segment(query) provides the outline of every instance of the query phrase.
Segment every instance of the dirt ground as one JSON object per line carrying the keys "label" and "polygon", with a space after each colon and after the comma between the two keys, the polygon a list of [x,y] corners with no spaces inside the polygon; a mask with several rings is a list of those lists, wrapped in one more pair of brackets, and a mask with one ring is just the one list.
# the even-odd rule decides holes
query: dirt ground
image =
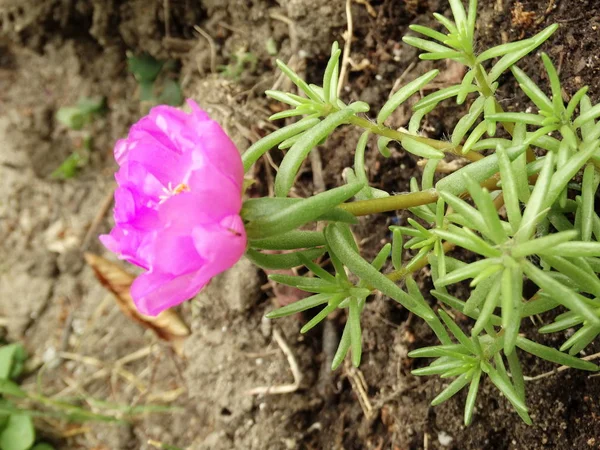
{"label": "dirt ground", "polygon": [[[168,412],[138,415],[127,425],[39,421],[39,430],[58,449],[132,450],[153,448],[148,440],[190,449],[347,449],[442,449],[469,450],[600,449],[600,388],[596,377],[570,370],[528,382],[527,391],[533,426],[525,426],[488,382],[482,387],[473,424],[467,430],[461,423],[465,392],[435,409],[428,404],[445,383],[437,379],[411,377],[407,351],[435,342],[427,327],[382,296],[370,300],[363,313],[364,355],[360,370],[346,366],[333,373],[327,370],[345,318],[339,315],[302,337],[298,331],[307,318],[293,317],[272,322],[262,318],[279,300],[263,274],[244,259],[178,310],[191,330],[182,358],[148,331],[126,318],[83,260],[83,250],[106,254],[95,237],[111,228],[110,201],[114,187],[112,145],[148,107],[140,102],[137,84],[127,70],[126,53],[173,60],[185,95],[194,98],[224,126],[241,150],[279,124],[269,124],[266,118],[281,106],[266,100],[262,92],[276,85],[289,88],[275,68],[275,58],[283,58],[314,83],[319,81],[334,39],[343,45],[347,24],[345,0],[0,0],[0,219],[0,325],[7,340],[24,341],[37,370],[23,382],[34,390],[37,374],[46,396],[100,399],[123,405],[168,405]],[[600,100],[599,51],[600,4],[595,0],[480,0],[478,31],[480,47],[529,36],[555,21],[562,26],[543,48],[557,62],[567,97],[587,83],[593,101]],[[448,13],[445,0],[357,0],[350,2],[354,26],[349,79],[342,97],[369,102],[374,110],[381,106],[398,80],[411,81],[434,64],[418,61],[417,52],[400,41],[410,23],[432,24],[431,12]],[[108,110],[89,127],[93,140],[90,159],[76,177],[61,182],[50,175],[81,142],[82,134],[64,129],[54,117],[58,109],[94,95],[105,97]],[[320,157],[306,165],[296,189],[300,196],[340,183],[342,169],[351,164],[358,130],[341,129],[319,149]],[[420,174],[416,161],[399,149],[387,160],[374,151],[368,157],[372,185],[398,192],[407,190],[410,177]],[[406,218],[406,214],[363,218],[357,229],[365,255],[373,255],[389,238],[387,225]],[[429,116],[426,127],[432,138],[447,136],[463,107],[449,105]],[[525,101],[508,75],[500,80],[504,105],[520,109]],[[256,165],[254,194],[268,195],[273,172],[267,161]],[[439,88],[461,79],[461,67],[440,64]],[[294,392],[280,395],[250,395],[252,388],[295,384]],[[539,60],[534,54],[521,67],[544,86]],[[546,373],[552,366],[527,358],[526,375]],[[231,76],[236,58],[244,53],[256,61]],[[407,124],[409,109],[400,109],[393,117],[395,127]],[[564,338],[558,334],[543,341],[554,345]],[[430,287],[426,274],[419,274],[419,284]]]}

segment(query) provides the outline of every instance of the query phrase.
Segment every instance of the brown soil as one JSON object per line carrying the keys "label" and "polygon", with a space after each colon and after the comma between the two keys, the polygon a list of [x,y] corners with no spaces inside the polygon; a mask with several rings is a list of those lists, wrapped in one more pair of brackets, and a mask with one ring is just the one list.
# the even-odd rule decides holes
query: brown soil
{"label": "brown soil", "polygon": [[[81,395],[123,404],[168,404],[177,410],[135,418],[128,426],[87,424],[83,427],[40,421],[40,430],[61,449],[149,449],[148,439],[191,449],[443,449],[472,450],[600,448],[598,382],[584,373],[569,370],[526,385],[534,426],[525,426],[489,382],[484,384],[473,425],[466,430],[461,423],[465,393],[434,409],[427,405],[444,384],[443,380],[411,377],[408,351],[434,342],[434,337],[422,323],[383,297],[370,300],[363,315],[364,357],[359,371],[345,367],[333,373],[326,370],[345,318],[339,317],[301,337],[298,330],[306,318],[294,317],[269,323],[263,317],[276,301],[261,272],[244,260],[179,310],[192,331],[182,360],[150,333],[126,319],[83,261],[81,249],[104,253],[96,239],[84,240],[97,216],[103,218],[93,235],[110,229],[110,217],[100,214],[113,189],[112,145],[144,111],[125,62],[126,51],[179,61],[183,92],[201,103],[227,130],[242,150],[273,127],[265,120],[277,106],[262,95],[279,77],[265,43],[272,38],[283,61],[294,57],[296,67],[315,83],[322,73],[332,40],[342,42],[346,24],[343,0],[221,0],[152,2],[133,0],[47,0],[43,2],[0,0],[0,190],[0,319],[9,340],[23,340],[36,364],[45,364],[40,382],[46,395]],[[600,6],[596,0],[521,1],[481,0],[479,30],[481,47],[530,35],[557,21],[562,27],[543,48],[559,65],[566,97],[587,83],[593,101],[600,100],[598,45]],[[448,12],[443,0],[375,0],[352,3],[354,34],[351,56],[356,65],[343,96],[348,100],[365,99],[376,111],[384,102],[399,76],[408,82],[434,65],[417,60],[417,52],[400,41],[410,23],[432,24],[431,12]],[[107,98],[108,113],[94,122],[92,159],[76,178],[59,182],[49,176],[82,137],[61,127],[54,118],[57,109],[96,94]],[[374,151],[368,155],[371,182],[392,191],[407,191],[409,179],[421,173],[413,158],[399,149],[387,160]],[[319,148],[325,185],[330,187],[340,183],[342,169],[351,163],[358,131],[343,128]],[[407,218],[403,213],[364,218],[357,230],[365,255],[373,255],[388,238],[387,225]],[[278,329],[293,354],[301,376],[300,388],[292,394],[252,396],[246,392],[255,387],[293,383],[290,365],[273,335]],[[432,137],[446,136],[464,107],[449,106],[429,116],[426,127]],[[240,50],[254,54],[258,63],[231,80],[211,68],[229,64]],[[509,76],[501,79],[506,107],[522,108],[525,101]],[[257,193],[267,194],[273,173],[267,163],[256,167]],[[319,189],[308,163],[296,188],[300,196]],[[544,86],[538,57],[531,55],[521,67]],[[527,376],[551,370],[552,366],[524,356]],[[443,82],[452,84],[461,74],[459,67],[441,64]],[[393,126],[406,125],[410,111],[402,109],[393,116]],[[206,39],[193,31],[196,24],[211,37],[214,54]],[[114,362],[131,355],[139,355],[119,368]],[[555,346],[565,337],[556,335],[544,341]],[[427,274],[419,274],[419,282],[428,289]],[[35,372],[24,383],[34,390]]]}

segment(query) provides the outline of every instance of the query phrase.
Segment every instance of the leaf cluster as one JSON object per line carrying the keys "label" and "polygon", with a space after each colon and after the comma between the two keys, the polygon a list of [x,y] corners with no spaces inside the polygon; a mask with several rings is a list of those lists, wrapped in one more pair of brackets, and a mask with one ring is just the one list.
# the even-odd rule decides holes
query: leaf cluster
{"label": "leaf cluster", "polygon": [[173,106],[180,106],[183,102],[183,94],[179,82],[173,78],[174,66],[173,61],[162,61],[155,58],[148,54],[135,55],[127,53],[127,66],[129,71],[135,78],[139,87],[139,95],[140,101],[149,103],[152,105],[165,104]]}
{"label": "leaf cluster", "polygon": [[0,450],[52,450],[53,446],[43,443],[35,444],[36,434],[32,418],[28,411],[17,408],[6,396],[20,398],[24,398],[25,394],[13,380],[20,376],[27,356],[21,344],[9,344],[0,347]]}
{"label": "leaf cluster", "polygon": [[[409,356],[435,358],[429,366],[414,370],[414,375],[437,375],[455,379],[432,402],[438,405],[466,387],[465,424],[472,420],[477,391],[484,376],[506,397],[523,420],[530,424],[521,357],[523,353],[577,369],[595,371],[599,367],[576,357],[600,335],[600,218],[593,208],[600,178],[600,105],[592,105],[585,86],[566,101],[557,71],[548,55],[540,54],[548,83],[547,89],[536,85],[516,64],[550,38],[558,26],[551,26],[529,38],[476,52],[476,0],[470,0],[466,9],[460,0],[449,0],[453,18],[435,15],[443,31],[412,24],[411,30],[424,37],[406,36],[403,41],[424,51],[421,60],[454,60],[469,69],[460,83],[435,91],[414,103],[408,130],[394,130],[385,125],[388,116],[437,76],[435,69],[404,85],[388,99],[373,121],[363,117],[371,108],[362,101],[346,105],[338,96],[339,47],[335,43],[320,86],[308,84],[280,60],[279,67],[296,86],[299,94],[268,90],[267,95],[292,107],[271,117],[273,121],[301,117],[252,145],[242,157],[246,171],[266,152],[276,147],[285,152],[275,182],[276,197],[246,200],[242,213],[249,238],[248,256],[259,265],[268,268],[304,267],[302,276],[272,275],[273,280],[312,293],[310,297],[269,313],[272,319],[318,307],[322,308],[301,331],[305,332],[337,309],[347,310],[347,320],[333,367],[337,367],[350,350],[355,366],[360,362],[360,316],[371,293],[379,291],[424,320],[440,340],[440,345],[412,351]],[[326,140],[337,128],[348,124],[365,130],[357,143],[353,166],[343,170],[346,184],[305,199],[287,197],[301,167],[311,150]],[[390,155],[389,143],[394,140],[416,158],[424,159],[422,178],[411,180],[409,193],[394,195],[370,186],[365,158],[372,137],[378,138],[376,148],[385,158]],[[404,223],[390,227],[391,239],[372,262],[364,259],[350,229],[356,216],[407,208],[413,216]],[[431,140],[419,132],[423,118],[442,102],[450,99],[469,106],[452,131],[450,142]],[[524,337],[523,319],[558,310],[552,322],[539,327],[538,334],[576,330],[557,350]],[[510,73],[536,110],[504,112],[497,89],[503,73]],[[428,265],[438,306],[432,307],[419,290],[411,274]],[[442,159],[449,153],[463,156],[469,163],[436,181]],[[452,320],[452,309],[472,319],[466,333]],[[457,247],[468,251],[474,262],[459,261],[448,254]],[[469,283],[471,290],[467,299],[453,296],[457,283]],[[533,286],[534,295],[526,295],[525,284]],[[395,283],[403,280],[407,290]]]}

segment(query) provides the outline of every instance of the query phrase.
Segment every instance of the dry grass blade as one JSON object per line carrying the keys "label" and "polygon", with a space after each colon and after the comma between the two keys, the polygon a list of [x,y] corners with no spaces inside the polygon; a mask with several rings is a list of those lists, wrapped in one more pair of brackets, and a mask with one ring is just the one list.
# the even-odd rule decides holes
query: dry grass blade
{"label": "dry grass blade", "polygon": [[117,264],[97,255],[90,253],[84,254],[87,263],[93,269],[96,276],[101,283],[114,294],[118,305],[124,314],[134,321],[155,332],[158,337],[170,343],[177,354],[183,356],[183,344],[190,332],[188,328],[174,311],[168,309],[155,317],[148,316],[140,314],[134,304],[130,292],[130,287],[135,277]]}

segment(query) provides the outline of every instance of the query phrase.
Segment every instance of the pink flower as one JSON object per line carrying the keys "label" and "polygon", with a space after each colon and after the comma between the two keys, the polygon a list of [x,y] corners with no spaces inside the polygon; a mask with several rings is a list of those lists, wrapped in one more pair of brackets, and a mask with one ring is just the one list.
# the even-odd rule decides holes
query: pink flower
{"label": "pink flower", "polygon": [[159,106],[131,127],[128,138],[118,141],[114,150],[115,158],[120,167],[116,175],[118,187],[115,193],[114,226],[110,234],[99,237],[103,244],[121,258],[147,270],[133,282],[131,293],[139,311],[144,314],[155,315],[196,295],[213,277],[234,265],[245,251],[246,235],[239,213],[242,205],[243,168],[239,152],[220,126],[191,100],[187,100],[192,112],[187,114],[173,107]]}

